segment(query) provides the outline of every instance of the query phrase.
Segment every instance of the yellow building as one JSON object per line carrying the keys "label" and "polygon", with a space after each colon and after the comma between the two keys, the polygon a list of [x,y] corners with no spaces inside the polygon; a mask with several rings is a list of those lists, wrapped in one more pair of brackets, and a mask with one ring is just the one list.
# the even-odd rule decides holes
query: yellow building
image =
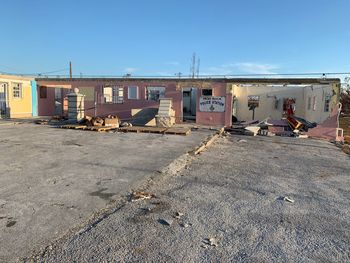
{"label": "yellow building", "polygon": [[36,83],[34,79],[35,78],[19,76],[11,75],[0,75],[0,118],[19,118],[36,116],[37,106]]}

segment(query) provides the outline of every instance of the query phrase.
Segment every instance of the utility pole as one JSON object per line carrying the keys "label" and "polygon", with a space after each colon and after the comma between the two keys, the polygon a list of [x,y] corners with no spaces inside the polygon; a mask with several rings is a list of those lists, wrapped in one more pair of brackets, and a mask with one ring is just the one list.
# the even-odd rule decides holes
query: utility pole
{"label": "utility pole", "polygon": [[197,79],[199,77],[199,73],[200,63],[200,58],[198,58],[197,63],[197,67],[196,71]]}
{"label": "utility pole", "polygon": [[190,76],[193,78],[195,78],[196,64],[195,66],[196,62],[196,53],[193,53],[191,65],[190,70]]}
{"label": "utility pole", "polygon": [[70,79],[72,79],[72,64],[70,60],[69,65],[70,75]]}

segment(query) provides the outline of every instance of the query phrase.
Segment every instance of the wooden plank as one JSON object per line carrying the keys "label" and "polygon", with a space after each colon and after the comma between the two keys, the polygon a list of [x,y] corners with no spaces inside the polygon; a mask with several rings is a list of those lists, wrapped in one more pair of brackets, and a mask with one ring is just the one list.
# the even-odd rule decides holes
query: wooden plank
{"label": "wooden plank", "polygon": [[175,127],[171,127],[167,129],[166,128],[165,134],[183,135],[187,135],[191,133],[191,129],[189,128]]}
{"label": "wooden plank", "polygon": [[125,132],[148,133],[164,133],[164,131],[168,128],[156,127],[145,127],[137,126],[134,126],[130,127],[123,127],[119,129],[120,131]]}
{"label": "wooden plank", "polygon": [[74,125],[61,125],[60,128],[71,129],[84,129],[88,126],[84,125],[76,125],[72,124]]}

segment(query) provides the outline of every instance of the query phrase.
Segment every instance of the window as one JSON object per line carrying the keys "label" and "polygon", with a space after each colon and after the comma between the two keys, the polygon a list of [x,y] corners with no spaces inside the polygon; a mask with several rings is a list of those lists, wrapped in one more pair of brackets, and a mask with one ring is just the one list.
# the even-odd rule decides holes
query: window
{"label": "window", "polygon": [[112,103],[116,104],[119,103],[123,103],[124,99],[124,91],[123,87],[103,87],[103,95],[104,103]]}
{"label": "window", "polygon": [[22,84],[20,83],[17,83],[13,84],[13,98],[22,98]]}
{"label": "window", "polygon": [[43,99],[47,98],[47,87],[41,86],[40,85],[39,92],[39,97],[41,98],[45,98]]}
{"label": "window", "polygon": [[165,87],[147,87],[146,90],[146,99],[148,100],[159,101],[160,98],[164,98],[165,96]]}
{"label": "window", "polygon": [[311,97],[310,96],[308,97],[307,108],[309,110],[311,110]]}
{"label": "window", "polygon": [[116,103],[123,103],[124,101],[124,87],[114,87],[113,92],[113,102]]}
{"label": "window", "polygon": [[325,112],[329,112],[330,106],[331,95],[330,94],[326,94],[325,98],[324,111]]}
{"label": "window", "polygon": [[136,86],[129,86],[128,89],[128,99],[138,99],[138,87]]}
{"label": "window", "polygon": [[103,87],[103,93],[104,103],[112,103],[113,101],[113,91],[112,87]]}
{"label": "window", "polygon": [[212,96],[212,89],[202,89],[202,96]]}
{"label": "window", "polygon": [[316,109],[316,96],[313,96],[312,109],[314,112]]}

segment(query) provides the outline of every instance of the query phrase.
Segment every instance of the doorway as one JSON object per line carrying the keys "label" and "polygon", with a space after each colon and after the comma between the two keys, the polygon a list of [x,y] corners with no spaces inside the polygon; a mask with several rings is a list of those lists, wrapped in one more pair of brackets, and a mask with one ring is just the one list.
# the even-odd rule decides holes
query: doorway
{"label": "doorway", "polygon": [[7,118],[8,116],[8,104],[7,100],[8,84],[6,83],[0,83],[0,118]]}
{"label": "doorway", "polygon": [[62,89],[60,88],[55,88],[54,92],[55,104],[55,113],[53,113],[57,116],[61,116],[63,113],[62,95]]}
{"label": "doorway", "polygon": [[196,112],[197,92],[197,88],[196,88],[190,87],[192,88],[184,88],[182,92],[183,98],[182,100],[183,104],[183,121],[196,121]]}

